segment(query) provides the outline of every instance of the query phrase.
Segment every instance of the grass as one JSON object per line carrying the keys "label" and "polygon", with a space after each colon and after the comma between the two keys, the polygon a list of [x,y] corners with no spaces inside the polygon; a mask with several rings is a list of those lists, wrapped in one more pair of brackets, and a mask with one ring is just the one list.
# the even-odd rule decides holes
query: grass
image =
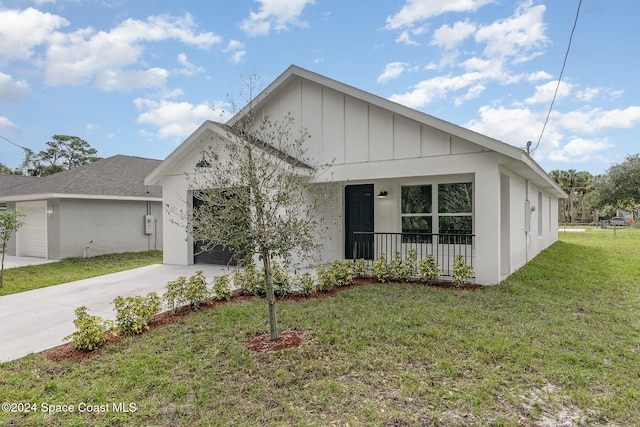
{"label": "grass", "polygon": [[[1,365],[0,392],[3,402],[36,403],[36,413],[0,413],[0,425],[184,426],[241,425],[359,425],[547,426],[556,425],[623,426],[640,424],[640,316],[640,231],[610,234],[595,232],[560,234],[562,239],[502,284],[477,292],[453,291],[415,285],[388,284],[353,287],[332,298],[317,298],[298,303],[285,301],[278,304],[280,327],[306,330],[311,338],[299,349],[253,354],[246,349],[247,340],[268,331],[267,308],[263,299],[227,304],[213,310],[201,311],[182,321],[104,348],[98,357],[80,362],[64,361],[54,363],[37,354]],[[44,405],[108,405],[109,412],[65,412],[50,414],[41,412]],[[136,412],[115,412],[112,405],[134,403]]]}
{"label": "grass", "polygon": [[146,252],[134,252],[104,255],[91,258],[69,258],[53,263],[7,269],[4,272],[4,281],[3,286],[0,290],[0,296],[6,295],[73,281],[144,266],[157,263],[162,263],[162,251],[148,251]]}

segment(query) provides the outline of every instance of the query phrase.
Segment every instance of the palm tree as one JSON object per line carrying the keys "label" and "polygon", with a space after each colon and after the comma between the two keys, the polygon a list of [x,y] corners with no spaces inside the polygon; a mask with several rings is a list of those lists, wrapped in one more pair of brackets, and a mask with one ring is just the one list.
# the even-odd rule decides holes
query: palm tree
{"label": "palm tree", "polygon": [[581,222],[586,223],[588,219],[587,216],[588,211],[586,202],[588,193],[592,190],[594,179],[593,175],[590,173],[585,171],[581,171],[576,174],[576,181],[575,192],[580,195],[580,207],[582,215]]}
{"label": "palm tree", "polygon": [[[564,191],[569,194],[570,194],[568,175],[567,171],[561,170],[554,170],[549,173],[549,175],[560,187]],[[558,206],[558,218],[560,222],[565,222],[568,217],[567,212],[567,201],[564,199],[560,199]]]}

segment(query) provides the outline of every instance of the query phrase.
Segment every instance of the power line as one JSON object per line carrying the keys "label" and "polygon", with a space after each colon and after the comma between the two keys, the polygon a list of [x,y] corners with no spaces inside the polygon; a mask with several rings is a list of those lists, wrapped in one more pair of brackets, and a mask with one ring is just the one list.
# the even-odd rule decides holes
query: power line
{"label": "power line", "polygon": [[531,151],[531,155],[535,152],[539,145],[543,136],[551,114],[559,89],[563,75],[566,65],[569,53],[571,48],[573,36],[576,28],[581,7],[582,0],[579,1],[573,26],[570,35],[569,41],[565,55],[563,63],[554,94],[540,135],[537,142],[535,147]]}
{"label": "power line", "polygon": [[26,151],[29,150],[29,149],[22,146],[16,143],[1,135],[0,134],[0,138],[8,142],[13,145]]}

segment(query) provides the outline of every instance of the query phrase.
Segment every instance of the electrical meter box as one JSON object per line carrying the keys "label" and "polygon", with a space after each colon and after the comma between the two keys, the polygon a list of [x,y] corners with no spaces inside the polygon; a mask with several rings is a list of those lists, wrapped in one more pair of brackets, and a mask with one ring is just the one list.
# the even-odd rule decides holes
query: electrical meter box
{"label": "electrical meter box", "polygon": [[145,215],[144,218],[144,233],[148,235],[153,233],[154,223],[154,219],[152,215]]}

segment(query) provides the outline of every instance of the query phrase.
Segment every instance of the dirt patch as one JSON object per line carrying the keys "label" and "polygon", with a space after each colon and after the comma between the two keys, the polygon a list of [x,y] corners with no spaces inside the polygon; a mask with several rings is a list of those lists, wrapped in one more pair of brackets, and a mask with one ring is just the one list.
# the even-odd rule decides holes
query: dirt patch
{"label": "dirt patch", "polygon": [[247,342],[247,348],[254,352],[279,351],[277,350],[296,348],[302,345],[308,339],[308,332],[297,330],[287,330],[279,333],[278,338],[272,342],[270,339],[270,334],[264,334],[251,339]]}

